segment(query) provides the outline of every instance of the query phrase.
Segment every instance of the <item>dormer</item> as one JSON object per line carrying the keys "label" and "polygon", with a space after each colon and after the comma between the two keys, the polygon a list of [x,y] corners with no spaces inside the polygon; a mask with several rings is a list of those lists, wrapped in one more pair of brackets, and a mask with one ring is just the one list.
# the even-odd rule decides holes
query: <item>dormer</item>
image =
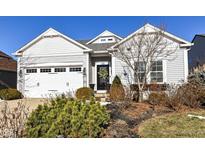
{"label": "dormer", "polygon": [[87,44],[91,44],[102,43],[115,43],[120,41],[121,39],[122,41],[122,38],[115,34],[107,30],[106,30],[100,34],[93,39],[88,42]]}

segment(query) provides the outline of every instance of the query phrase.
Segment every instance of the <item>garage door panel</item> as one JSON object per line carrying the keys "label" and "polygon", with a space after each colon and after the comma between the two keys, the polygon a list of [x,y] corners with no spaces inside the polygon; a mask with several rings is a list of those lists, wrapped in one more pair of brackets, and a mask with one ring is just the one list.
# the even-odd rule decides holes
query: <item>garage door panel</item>
{"label": "garage door panel", "polygon": [[81,72],[72,72],[66,71],[68,72],[49,73],[33,73],[26,75],[25,76],[25,95],[28,97],[38,98],[41,97],[47,97],[50,95],[59,94],[61,93],[74,92],[79,88],[83,86],[83,73]]}

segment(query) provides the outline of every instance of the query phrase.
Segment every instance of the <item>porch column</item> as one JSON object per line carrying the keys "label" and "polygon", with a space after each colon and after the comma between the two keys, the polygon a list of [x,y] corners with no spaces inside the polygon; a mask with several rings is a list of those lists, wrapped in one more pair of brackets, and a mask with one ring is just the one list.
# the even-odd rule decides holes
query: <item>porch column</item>
{"label": "porch column", "polygon": [[116,74],[115,73],[115,63],[116,59],[112,54],[111,57],[111,78],[110,82],[111,84]]}
{"label": "porch column", "polygon": [[89,65],[90,67],[90,60],[89,53],[86,53],[86,63],[85,61],[86,67],[86,86],[89,87],[89,81],[90,73],[89,75],[90,71],[89,72],[90,69]]}

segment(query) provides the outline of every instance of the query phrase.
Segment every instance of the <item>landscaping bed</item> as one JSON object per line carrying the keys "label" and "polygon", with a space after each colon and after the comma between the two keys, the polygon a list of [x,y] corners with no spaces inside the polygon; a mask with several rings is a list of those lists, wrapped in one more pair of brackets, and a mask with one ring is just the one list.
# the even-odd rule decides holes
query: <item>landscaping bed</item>
{"label": "landscaping bed", "polygon": [[187,116],[190,115],[205,116],[205,111],[203,110],[198,110],[196,111],[189,111],[181,113],[173,113],[152,118],[140,124],[139,128],[138,129],[138,133],[140,137],[151,138],[188,138],[186,137],[193,138],[204,138],[205,136],[205,119],[201,119]]}
{"label": "landscaping bed", "polygon": [[157,116],[162,114],[166,114],[172,112],[174,112],[166,108],[161,106],[155,107],[145,102],[138,103],[134,102],[128,104],[124,103],[114,103],[107,105],[108,110],[110,111],[111,119],[110,123],[108,127],[105,132],[105,136],[103,137],[115,137],[119,138],[126,137],[139,137],[138,132],[138,126],[143,122],[153,117],[153,116]]}

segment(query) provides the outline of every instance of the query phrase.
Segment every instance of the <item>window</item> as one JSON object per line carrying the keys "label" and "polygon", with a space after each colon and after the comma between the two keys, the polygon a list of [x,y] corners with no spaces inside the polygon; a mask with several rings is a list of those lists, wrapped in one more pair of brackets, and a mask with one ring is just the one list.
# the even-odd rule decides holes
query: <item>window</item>
{"label": "window", "polygon": [[55,72],[66,72],[66,68],[55,68]]}
{"label": "window", "polygon": [[43,68],[41,69],[40,70],[41,73],[51,72],[51,68]]}
{"label": "window", "polygon": [[137,82],[138,77],[141,83],[144,79],[145,77],[145,63],[143,62],[139,62],[135,64],[135,69],[136,69],[138,73],[135,74],[135,78]]}
{"label": "window", "polygon": [[26,69],[26,73],[37,73],[37,69]]}
{"label": "window", "polygon": [[163,82],[163,65],[162,61],[154,61],[156,62],[152,62],[151,65],[151,73],[150,71],[151,82]]}
{"label": "window", "polygon": [[72,67],[71,69],[70,67],[70,72],[81,72],[81,67]]}
{"label": "window", "polygon": [[101,42],[105,42],[107,40],[105,39],[101,39]]}
{"label": "window", "polygon": [[108,41],[113,41],[113,38],[109,38]]}

